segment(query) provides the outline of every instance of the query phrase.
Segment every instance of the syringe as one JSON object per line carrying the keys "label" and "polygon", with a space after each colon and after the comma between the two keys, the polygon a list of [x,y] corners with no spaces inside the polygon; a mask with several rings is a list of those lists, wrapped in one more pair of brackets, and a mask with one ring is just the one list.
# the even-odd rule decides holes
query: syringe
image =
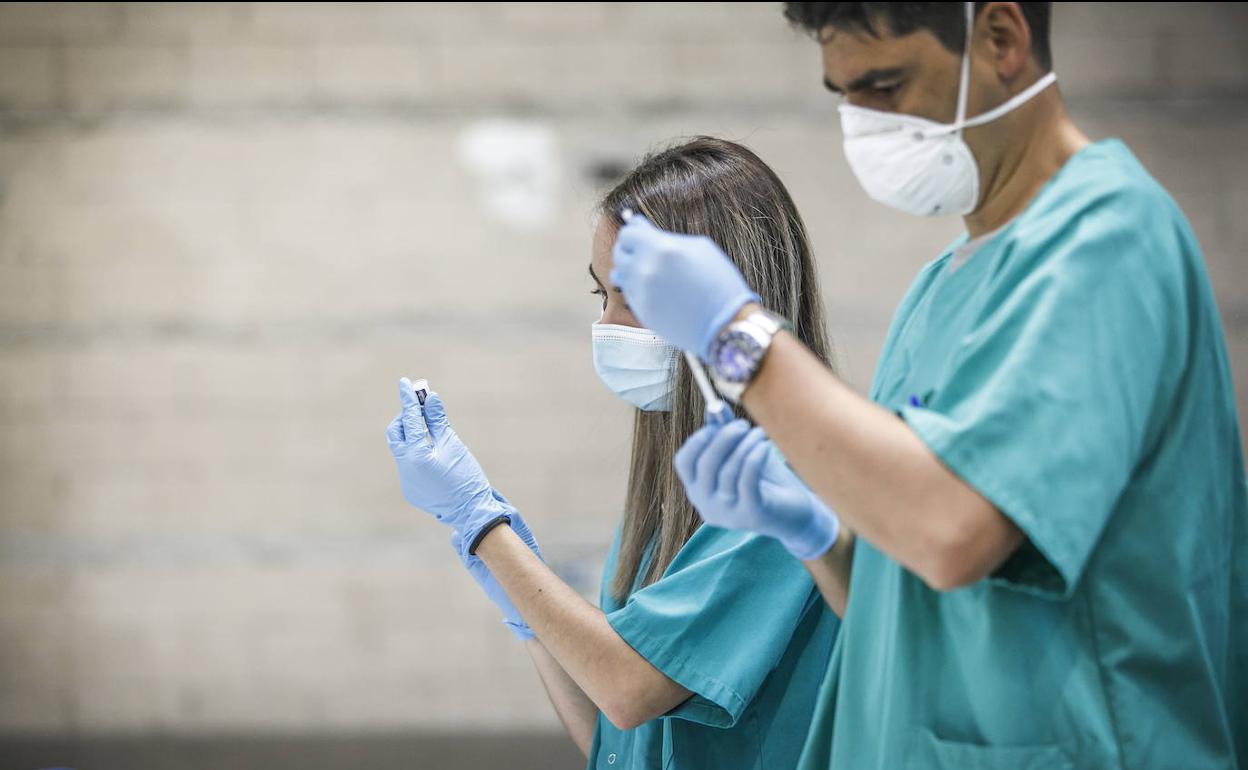
{"label": "syringe", "polygon": [[708,424],[725,424],[733,419],[733,413],[719,397],[713,388],[698,358],[691,351],[684,351],[684,355],[689,366],[694,379],[706,402],[706,420]]}

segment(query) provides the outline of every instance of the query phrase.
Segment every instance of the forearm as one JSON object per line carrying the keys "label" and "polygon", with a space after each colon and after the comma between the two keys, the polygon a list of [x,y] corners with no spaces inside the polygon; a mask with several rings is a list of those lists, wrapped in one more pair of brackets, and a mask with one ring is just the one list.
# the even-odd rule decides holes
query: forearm
{"label": "forearm", "polygon": [[827,604],[838,617],[844,618],[849,596],[850,578],[855,542],[854,534],[843,526],[832,548],[817,558],[803,562]]}
{"label": "forearm", "polygon": [[753,419],[761,425],[799,475],[836,513],[848,527],[937,588],[952,588],[992,571],[1022,541],[1021,533],[985,499],[946,468],[901,418],[849,389],[791,334],[777,334],[758,374],[745,393],[743,403]]}
{"label": "forearm", "polygon": [[667,712],[688,697],[689,693],[657,670],[621,638],[610,625],[602,611],[590,604],[559,578],[506,525],[492,530],[478,546],[477,552],[545,648],[592,702],[616,725],[628,728]]}
{"label": "forearm", "polygon": [[573,741],[587,758],[591,747],[599,711],[597,707],[560,665],[538,639],[530,639],[525,644],[549,698],[566,730]]}

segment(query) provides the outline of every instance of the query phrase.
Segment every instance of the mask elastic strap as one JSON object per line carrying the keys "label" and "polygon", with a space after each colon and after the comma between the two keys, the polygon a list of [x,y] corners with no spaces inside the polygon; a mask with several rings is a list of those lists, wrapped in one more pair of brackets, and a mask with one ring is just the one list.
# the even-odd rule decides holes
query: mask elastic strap
{"label": "mask elastic strap", "polygon": [[924,136],[933,137],[951,133],[960,134],[963,129],[989,123],[1010,112],[1023,104],[1057,81],[1056,73],[1051,71],[1026,89],[995,108],[971,118],[966,118],[966,111],[969,88],[969,69],[971,54],[971,44],[975,12],[975,2],[964,3],[967,26],[962,60],[955,122],[925,131]]}
{"label": "mask elastic strap", "polygon": [[961,62],[959,87],[954,125],[959,133],[965,121],[969,84],[969,70],[972,34],[974,19],[974,2],[968,2],[964,4],[967,21],[963,53]]}
{"label": "mask elastic strap", "polygon": [[1017,108],[1057,81],[1056,73],[1051,71],[1026,89],[997,107],[972,118],[962,121],[959,128],[972,127],[991,122]]}
{"label": "mask elastic strap", "polygon": [[1057,81],[1056,73],[1051,71],[1023,91],[996,107],[986,112],[971,118],[961,120],[957,123],[940,125],[926,129],[921,132],[924,137],[932,138],[949,134],[960,133],[964,128],[973,127],[991,122],[1014,110],[1031,99]]}

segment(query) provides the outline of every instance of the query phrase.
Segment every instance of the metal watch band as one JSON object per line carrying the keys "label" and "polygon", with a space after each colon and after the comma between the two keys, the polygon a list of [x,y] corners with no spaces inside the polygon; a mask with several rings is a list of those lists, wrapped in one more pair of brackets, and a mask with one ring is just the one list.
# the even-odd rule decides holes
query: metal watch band
{"label": "metal watch band", "polygon": [[761,350],[746,378],[740,381],[725,379],[713,364],[710,368],[711,377],[717,390],[726,398],[734,404],[739,403],[744,392],[752,382],[760,369],[775,335],[782,330],[792,330],[792,325],[784,317],[763,309],[752,312],[744,318],[730,324],[722,330],[713,348],[722,342],[730,334],[744,332],[756,340]]}

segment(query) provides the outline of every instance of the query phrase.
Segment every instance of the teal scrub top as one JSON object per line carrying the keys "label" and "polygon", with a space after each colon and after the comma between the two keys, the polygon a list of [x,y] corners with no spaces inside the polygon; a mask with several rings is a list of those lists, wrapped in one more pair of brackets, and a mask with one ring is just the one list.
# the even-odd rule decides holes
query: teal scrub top
{"label": "teal scrub top", "polygon": [[666,715],[630,730],[620,730],[599,714],[587,767],[596,770],[694,770],[777,769],[794,767],[805,741],[817,693],[831,654],[840,620],[825,606],[806,569],[772,538],[701,525],[656,583],[633,591],[623,604],[613,598],[608,587],[615,570],[620,536],[617,532],[603,575],[600,603],[612,627],[647,661],[695,695]]}
{"label": "teal scrub top", "polygon": [[1199,248],[1181,211],[1121,142],[1110,139],[1080,150],[1011,223],[953,272],[948,252],[922,270],[893,321],[872,388],[872,398],[897,413],[944,463],[1020,527],[1027,540],[994,575],[967,587],[940,593],[862,539],[857,540],[848,608],[801,766],[805,770],[892,770],[918,768],[1030,770],[1248,768],[1248,627],[1248,522],[1242,453],[1224,337]]}

